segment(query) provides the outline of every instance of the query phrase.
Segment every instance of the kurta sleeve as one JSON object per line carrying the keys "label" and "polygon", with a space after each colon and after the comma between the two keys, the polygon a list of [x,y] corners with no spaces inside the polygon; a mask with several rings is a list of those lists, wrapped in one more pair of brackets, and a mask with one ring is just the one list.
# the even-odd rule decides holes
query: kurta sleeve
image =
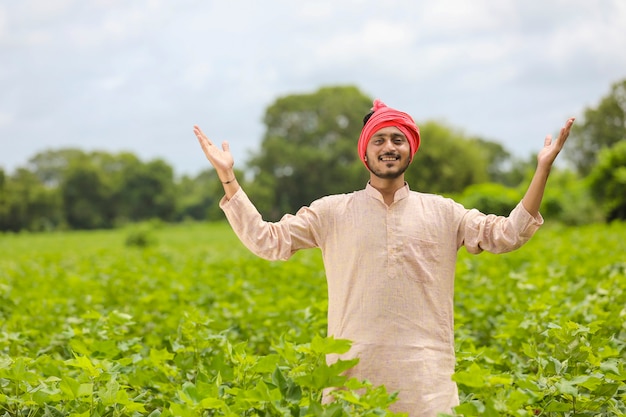
{"label": "kurta sleeve", "polygon": [[309,207],[303,207],[295,215],[287,214],[279,222],[268,222],[263,220],[261,215],[241,187],[230,200],[223,198],[219,204],[235,233],[244,245],[252,252],[262,258],[269,260],[287,260],[299,249],[318,247],[321,233],[321,217],[319,212],[323,210],[323,203],[319,200],[315,202]]}
{"label": "kurta sleeve", "polygon": [[520,202],[507,217],[490,214],[486,215],[474,209],[468,210],[461,221],[458,233],[458,243],[465,246],[469,253],[476,254],[485,251],[496,253],[503,253],[512,251],[520,247],[530,239],[543,223],[541,215],[534,217],[528,212]]}

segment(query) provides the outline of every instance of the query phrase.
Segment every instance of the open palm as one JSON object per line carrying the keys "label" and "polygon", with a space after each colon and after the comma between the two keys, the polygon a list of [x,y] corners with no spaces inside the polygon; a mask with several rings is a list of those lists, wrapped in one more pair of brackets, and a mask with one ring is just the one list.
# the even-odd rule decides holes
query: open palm
{"label": "open palm", "polygon": [[552,135],[547,135],[544,142],[544,146],[538,154],[537,156],[538,164],[543,166],[550,167],[562,149],[569,135],[571,127],[574,122],[575,118],[569,118],[564,127],[560,131],[559,135],[553,142]]}
{"label": "open palm", "polygon": [[234,164],[234,160],[230,151],[228,142],[224,141],[222,144],[222,150],[213,144],[197,125],[195,125],[193,130],[208,160],[212,164],[216,171],[221,172],[227,171],[233,168]]}

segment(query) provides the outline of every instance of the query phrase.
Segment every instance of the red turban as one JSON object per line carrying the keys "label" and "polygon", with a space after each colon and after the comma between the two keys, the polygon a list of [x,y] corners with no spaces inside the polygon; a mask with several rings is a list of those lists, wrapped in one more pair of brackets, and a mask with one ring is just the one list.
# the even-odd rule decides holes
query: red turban
{"label": "red turban", "polygon": [[419,129],[415,122],[410,115],[387,106],[377,98],[373,104],[373,113],[362,129],[358,143],[358,152],[361,159],[366,166],[365,156],[367,145],[372,136],[379,130],[385,127],[394,126],[398,128],[406,137],[409,142],[412,160],[420,145],[420,136]]}

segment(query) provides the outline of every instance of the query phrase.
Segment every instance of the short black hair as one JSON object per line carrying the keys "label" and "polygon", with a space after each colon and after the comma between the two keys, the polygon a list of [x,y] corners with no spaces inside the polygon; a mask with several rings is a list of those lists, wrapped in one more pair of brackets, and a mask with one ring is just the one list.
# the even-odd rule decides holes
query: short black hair
{"label": "short black hair", "polygon": [[370,119],[374,112],[374,110],[371,111],[363,117],[363,124],[365,127],[365,125],[369,119]]}

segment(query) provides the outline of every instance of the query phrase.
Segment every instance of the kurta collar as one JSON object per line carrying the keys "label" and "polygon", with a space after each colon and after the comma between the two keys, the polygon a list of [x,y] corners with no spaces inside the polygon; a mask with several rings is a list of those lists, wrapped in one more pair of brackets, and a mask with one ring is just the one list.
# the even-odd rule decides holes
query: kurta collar
{"label": "kurta collar", "polygon": [[[394,195],[394,202],[400,201],[408,196],[410,190],[408,184],[405,182],[403,187],[397,190]],[[368,182],[365,190],[368,195],[379,200],[379,201],[384,202],[383,195]]]}

